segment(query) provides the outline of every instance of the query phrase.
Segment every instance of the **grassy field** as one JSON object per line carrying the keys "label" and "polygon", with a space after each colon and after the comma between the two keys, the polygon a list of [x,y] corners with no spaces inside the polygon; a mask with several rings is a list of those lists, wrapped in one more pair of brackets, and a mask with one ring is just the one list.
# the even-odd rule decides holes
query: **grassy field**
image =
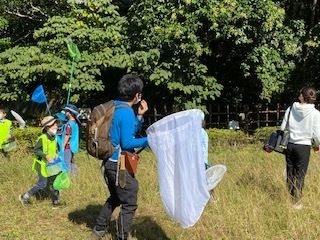
{"label": "grassy field", "polygon": [[[284,159],[280,154],[274,153],[268,154],[263,152],[260,146],[249,146],[238,148],[216,149],[209,154],[210,162],[225,164],[228,169],[224,178],[215,191],[220,201],[208,203],[199,221],[191,228],[183,229],[167,217],[163,209],[158,189],[157,172],[157,165],[154,155],[149,151],[143,151],[138,177],[140,186],[138,202],[139,206],[134,219],[133,227],[137,239],[155,240],[166,239],[188,240],[211,239],[278,239],[320,239],[320,192],[319,184],[320,156],[313,154],[306,179],[303,202],[305,207],[300,211],[292,209],[286,189],[283,175]],[[32,154],[21,150],[13,153],[10,161],[1,157],[0,180],[0,239],[41,239],[55,240],[66,239],[70,240],[87,239],[93,226],[97,215],[108,194],[100,174],[99,161],[88,157],[84,151],[75,157],[79,168],[79,175],[72,177],[72,187],[61,192],[61,198],[68,205],[64,208],[53,210],[49,199],[37,200],[33,198],[33,204],[27,207],[23,207],[18,200],[18,195],[28,189],[36,180],[36,176],[31,171]],[[114,232],[115,224],[113,220],[112,227]],[[115,219],[118,212],[114,212]]]}

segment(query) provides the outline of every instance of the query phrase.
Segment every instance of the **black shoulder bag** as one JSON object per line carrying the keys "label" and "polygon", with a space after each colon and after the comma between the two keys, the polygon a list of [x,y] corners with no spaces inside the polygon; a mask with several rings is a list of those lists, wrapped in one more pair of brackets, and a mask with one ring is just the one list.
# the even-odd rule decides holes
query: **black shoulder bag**
{"label": "black shoulder bag", "polygon": [[278,130],[271,133],[269,138],[267,142],[265,144],[263,148],[266,152],[270,152],[274,151],[279,153],[284,154],[286,153],[287,147],[289,140],[289,120],[292,106],[291,106],[288,114],[285,128],[282,132],[282,130]]}

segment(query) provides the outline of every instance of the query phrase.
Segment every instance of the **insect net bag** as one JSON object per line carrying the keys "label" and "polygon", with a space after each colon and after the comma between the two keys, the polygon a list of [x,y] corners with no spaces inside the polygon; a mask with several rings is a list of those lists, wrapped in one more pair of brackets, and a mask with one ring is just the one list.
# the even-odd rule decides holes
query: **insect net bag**
{"label": "insect net bag", "polygon": [[201,116],[202,110],[193,109],[172,114],[154,123],[147,129],[148,143],[155,155],[158,163],[158,175],[161,199],[167,214],[184,228],[191,227],[197,222],[201,215],[206,204],[210,197],[207,187],[203,155],[201,147],[201,125],[202,121]]}

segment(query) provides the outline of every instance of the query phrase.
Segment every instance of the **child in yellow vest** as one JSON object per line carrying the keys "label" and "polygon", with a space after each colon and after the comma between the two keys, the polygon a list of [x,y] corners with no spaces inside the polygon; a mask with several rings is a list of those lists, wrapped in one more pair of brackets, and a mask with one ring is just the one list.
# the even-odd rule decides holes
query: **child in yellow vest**
{"label": "child in yellow vest", "polygon": [[20,202],[24,205],[30,204],[31,202],[30,200],[32,195],[44,189],[48,186],[50,190],[51,197],[53,206],[55,208],[60,206],[59,197],[59,191],[53,188],[53,183],[57,175],[49,176],[47,169],[47,164],[52,163],[57,156],[57,142],[55,138],[56,132],[58,127],[57,123],[57,119],[52,116],[45,116],[41,122],[42,130],[43,133],[40,136],[37,141],[34,151],[35,156],[33,162],[32,169],[38,173],[38,182],[33,187],[23,194],[19,195]]}
{"label": "child in yellow vest", "polygon": [[7,112],[7,108],[3,107],[5,106],[0,106],[0,151],[4,150],[3,149],[3,144],[7,142],[12,136],[12,123],[10,120],[6,119]]}

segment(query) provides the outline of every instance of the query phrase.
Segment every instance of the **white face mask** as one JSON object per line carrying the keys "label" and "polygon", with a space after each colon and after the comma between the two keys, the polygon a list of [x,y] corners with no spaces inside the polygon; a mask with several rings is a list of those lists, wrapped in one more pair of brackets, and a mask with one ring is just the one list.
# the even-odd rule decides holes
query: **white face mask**
{"label": "white face mask", "polygon": [[139,104],[141,100],[137,99],[135,103],[134,104],[134,105]]}
{"label": "white face mask", "polygon": [[4,119],[5,115],[3,112],[0,112],[0,120]]}
{"label": "white face mask", "polygon": [[138,95],[136,98],[136,100],[134,104],[135,105],[141,102],[142,98],[141,100],[142,96],[143,95],[139,94]]}
{"label": "white face mask", "polygon": [[57,129],[49,129],[48,132],[50,135],[55,136],[57,132]]}

